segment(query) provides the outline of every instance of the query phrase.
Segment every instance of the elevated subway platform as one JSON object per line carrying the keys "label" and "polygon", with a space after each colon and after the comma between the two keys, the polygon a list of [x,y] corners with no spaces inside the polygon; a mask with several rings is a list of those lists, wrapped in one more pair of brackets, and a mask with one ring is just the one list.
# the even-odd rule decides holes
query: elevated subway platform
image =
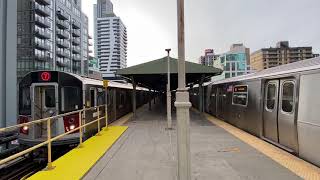
{"label": "elevated subway platform", "polygon": [[[256,147],[251,144],[246,139],[254,138],[253,144],[259,141],[263,144],[265,142],[246,133],[240,130],[235,128],[239,132],[247,135],[248,137],[237,139],[238,134],[233,133],[219,123],[225,123],[207,115],[209,121],[194,110],[190,111],[191,149],[192,179],[298,179],[315,179],[319,178],[319,169],[301,160],[296,162],[294,156],[288,156],[286,152],[272,146],[264,146],[265,150],[276,153],[268,155],[268,152],[262,152]],[[113,179],[132,180],[151,179],[155,180],[159,179],[173,180],[177,179],[176,130],[165,130],[167,126],[165,108],[158,103],[152,107],[153,111],[148,111],[147,105],[138,111],[135,119],[127,123],[128,129],[116,143],[110,149],[92,168],[82,179]],[[272,157],[274,156],[280,156],[286,161],[290,161],[304,170],[304,175],[285,165]],[[173,123],[175,128],[175,118],[173,118]]]}

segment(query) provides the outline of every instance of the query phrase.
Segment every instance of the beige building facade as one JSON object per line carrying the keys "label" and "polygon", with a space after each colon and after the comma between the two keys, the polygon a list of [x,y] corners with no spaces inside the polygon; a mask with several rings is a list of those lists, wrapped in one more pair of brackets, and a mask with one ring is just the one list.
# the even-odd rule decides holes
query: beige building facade
{"label": "beige building facade", "polygon": [[255,69],[256,70],[261,70],[270,68],[285,64],[286,64],[298,61],[315,57],[316,56],[318,55],[312,53],[312,47],[290,47],[288,41],[280,41],[282,42],[278,42],[276,47],[264,48],[259,50],[252,53],[250,57],[250,62],[251,68]]}

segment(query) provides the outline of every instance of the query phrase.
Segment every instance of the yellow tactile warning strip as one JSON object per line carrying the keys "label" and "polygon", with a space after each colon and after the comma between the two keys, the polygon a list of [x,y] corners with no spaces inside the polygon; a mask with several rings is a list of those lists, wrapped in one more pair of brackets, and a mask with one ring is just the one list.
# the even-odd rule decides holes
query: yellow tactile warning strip
{"label": "yellow tactile warning strip", "polygon": [[210,115],[205,113],[205,117],[211,122],[216,125],[222,128],[228,132],[241,140],[259,151],[294,173],[298,176],[304,179],[313,180],[320,180],[320,168],[317,167],[291,154],[283,150],[264,141],[229,124],[218,119]]}
{"label": "yellow tactile warning strip", "polygon": [[119,126],[110,126],[107,131],[102,130],[100,136],[94,136],[83,143],[83,148],[76,148],[72,150],[60,158],[53,162],[54,169],[49,171],[44,170],[37,173],[27,179],[36,180],[43,180],[43,179],[47,180],[51,180],[67,179],[65,180],[81,179],[95,164],[106,152],[117,140],[127,129],[129,127]]}

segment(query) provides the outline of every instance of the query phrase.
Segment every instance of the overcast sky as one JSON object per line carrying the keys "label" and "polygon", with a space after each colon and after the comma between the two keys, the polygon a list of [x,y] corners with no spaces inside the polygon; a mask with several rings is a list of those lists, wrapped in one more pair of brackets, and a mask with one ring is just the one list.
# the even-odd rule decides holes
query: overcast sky
{"label": "overcast sky", "polygon": [[[216,53],[225,53],[233,43],[243,43],[250,48],[252,52],[265,47],[275,46],[276,42],[282,40],[289,40],[291,46],[313,46],[315,52],[320,53],[320,0],[185,0],[186,36],[186,60],[197,62],[200,55],[203,54],[204,49],[210,48],[214,49]],[[128,66],[130,66],[165,56],[166,55],[165,48],[173,48],[173,57],[177,56],[176,0],[112,0],[115,12],[122,20],[126,25],[128,32]],[[93,5],[97,0],[83,0],[83,11],[88,15],[90,23],[90,34],[93,35]]]}

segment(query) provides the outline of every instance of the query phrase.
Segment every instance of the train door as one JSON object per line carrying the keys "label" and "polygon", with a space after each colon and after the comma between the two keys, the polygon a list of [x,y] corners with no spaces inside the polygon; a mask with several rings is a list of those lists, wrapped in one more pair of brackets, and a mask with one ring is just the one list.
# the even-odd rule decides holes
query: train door
{"label": "train door", "polygon": [[297,130],[295,120],[295,109],[296,87],[296,80],[291,78],[292,79],[288,79],[272,80],[267,82],[265,88],[265,98],[263,118],[264,120],[264,136],[269,139],[297,152],[298,149],[297,144],[297,136],[296,132]]}
{"label": "train door", "polygon": [[295,112],[296,92],[296,83],[295,79],[282,79],[284,80],[280,80],[281,87],[280,88],[279,102],[278,115],[278,119],[279,139],[279,143],[296,151],[296,153],[298,149],[297,144],[297,129],[295,119]]}
{"label": "train door", "polygon": [[218,87],[217,90],[217,99],[216,110],[216,114],[218,118],[222,118],[223,119],[224,103],[224,98],[223,89],[222,87]]}
{"label": "train door", "polygon": [[[32,104],[31,108],[32,110],[32,119],[35,120],[42,119],[55,116],[58,115],[58,85],[55,83],[49,84],[45,83],[47,84],[33,84],[31,87],[32,100]],[[47,124],[45,123],[40,123],[42,124],[37,124],[31,127],[32,130],[30,130],[33,137],[33,138],[46,137],[47,135]],[[55,133],[55,129],[53,128],[52,127],[52,131],[53,135]],[[56,123],[52,122],[52,126]]]}
{"label": "train door", "polygon": [[216,88],[212,86],[210,94],[210,107],[209,105],[210,112],[211,114],[216,115],[216,105],[217,107],[216,102]]}
{"label": "train door", "polygon": [[51,84],[44,84],[46,85],[38,84],[33,84],[31,88],[31,93],[33,98],[32,101],[32,116],[33,120],[41,119],[58,115],[58,86],[55,82]]}
{"label": "train door", "polygon": [[279,80],[271,80],[266,83],[265,90],[265,95],[264,102],[265,100],[264,106],[263,119],[264,119],[263,123],[264,129],[264,136],[269,139],[275,142],[278,142],[278,100],[279,92],[278,94],[279,86]]}

